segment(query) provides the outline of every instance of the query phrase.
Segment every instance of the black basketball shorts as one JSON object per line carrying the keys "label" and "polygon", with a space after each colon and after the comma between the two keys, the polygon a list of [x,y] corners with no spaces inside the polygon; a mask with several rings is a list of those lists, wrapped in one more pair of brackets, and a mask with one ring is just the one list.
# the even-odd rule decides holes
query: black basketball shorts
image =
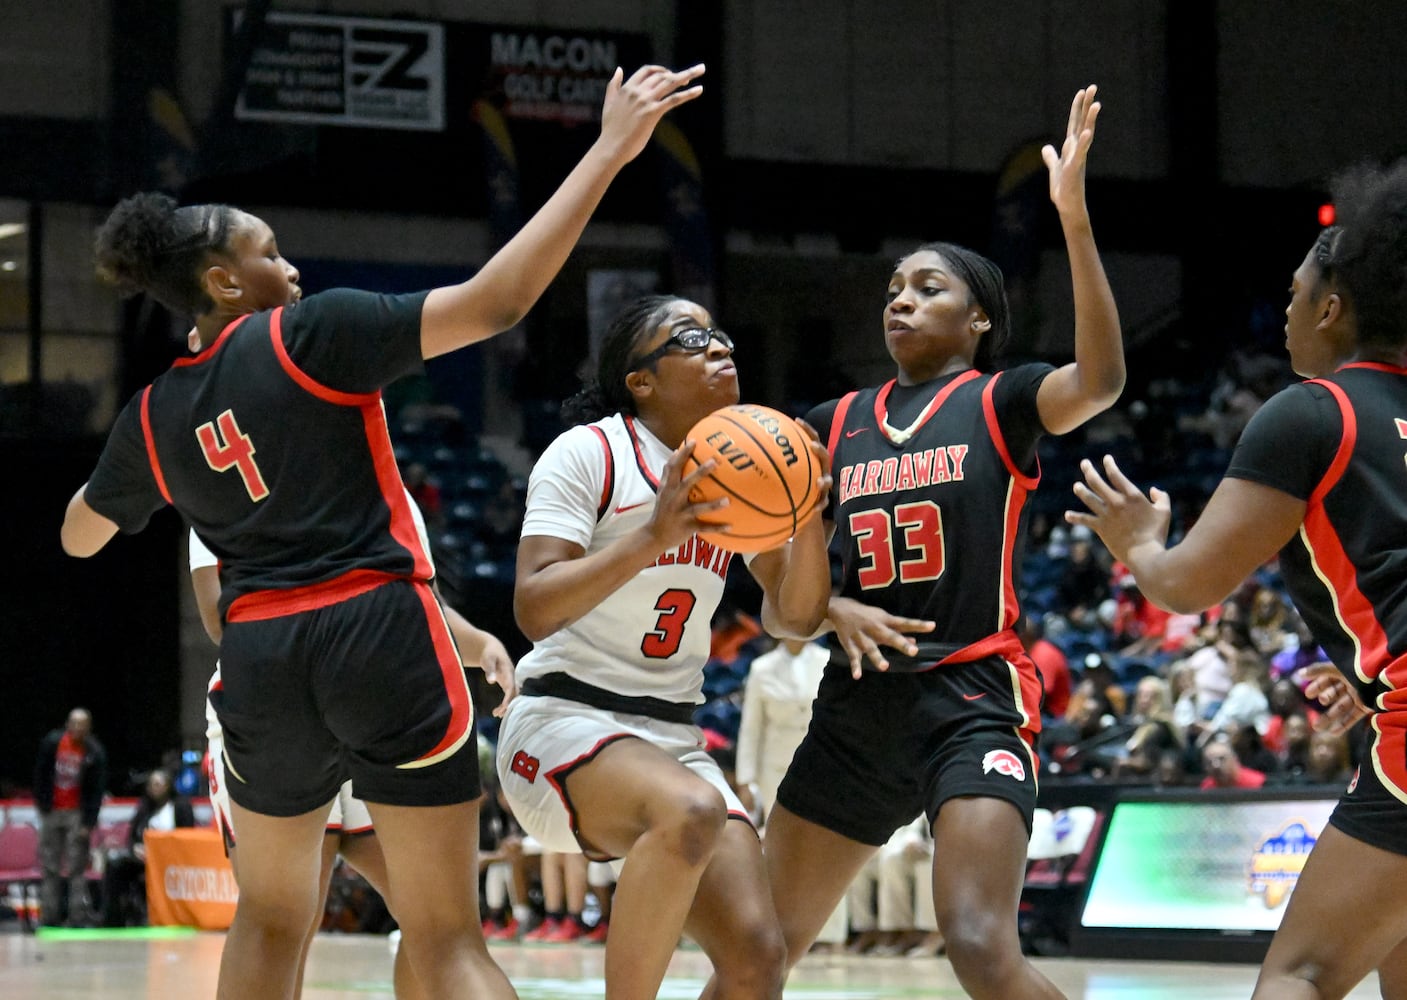
{"label": "black basketball shorts", "polygon": [[1021,812],[1029,833],[1036,795],[1035,738],[1040,726],[1040,682],[1030,661],[1023,657],[1016,663],[994,656],[966,663],[946,665],[915,673],[866,672],[858,682],[851,677],[848,665],[828,665],[815,703],[809,729],[780,787],[777,800],[796,815],[859,842],[881,847],[896,829],[925,812],[931,824],[943,803],[953,797],[992,797],[1010,801]]}
{"label": "black basketball shorts", "polygon": [[222,686],[210,694],[224,733],[227,783],[232,799],[246,809],[272,816],[296,816],[330,802],[348,777],[358,798],[369,802],[413,806],[448,805],[477,799],[481,791],[472,707],[461,661],[436,597],[425,583],[395,580],[345,599],[292,614],[227,623],[221,647]]}
{"label": "black basketball shorts", "polygon": [[1372,718],[1376,725],[1367,726],[1362,761],[1347,791],[1337,804],[1328,822],[1345,833],[1372,846],[1401,855],[1407,855],[1407,711],[1380,712]]}

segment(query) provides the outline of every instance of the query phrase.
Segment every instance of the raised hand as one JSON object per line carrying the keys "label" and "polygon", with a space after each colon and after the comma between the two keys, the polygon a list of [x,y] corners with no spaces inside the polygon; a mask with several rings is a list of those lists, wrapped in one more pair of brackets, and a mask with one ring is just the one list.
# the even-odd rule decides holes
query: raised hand
{"label": "raised hand", "polygon": [[656,125],[665,113],[680,105],[696,98],[702,93],[702,85],[689,85],[704,73],[705,65],[700,64],[677,72],[658,65],[644,65],[623,82],[623,71],[618,67],[608,85],[602,113],[601,140],[624,162],[636,158],[648,142]]}
{"label": "raised hand", "polygon": [[1152,541],[1161,546],[1165,545],[1171,519],[1171,507],[1169,495],[1156,487],[1146,497],[1119,469],[1112,456],[1106,455],[1103,460],[1105,479],[1088,459],[1082,460],[1080,466],[1086,481],[1074,485],[1074,493],[1088,507],[1087,511],[1066,511],[1065,518],[1068,523],[1087,526],[1098,535],[1117,560],[1127,562],[1130,549],[1139,544]]}
{"label": "raised hand", "polygon": [[1061,214],[1085,211],[1085,170],[1088,153],[1094,137],[1095,125],[1101,106],[1095,99],[1096,85],[1090,85],[1076,93],[1071,106],[1066,135],[1059,150],[1052,145],[1045,145],[1041,152],[1049,173],[1050,199]]}

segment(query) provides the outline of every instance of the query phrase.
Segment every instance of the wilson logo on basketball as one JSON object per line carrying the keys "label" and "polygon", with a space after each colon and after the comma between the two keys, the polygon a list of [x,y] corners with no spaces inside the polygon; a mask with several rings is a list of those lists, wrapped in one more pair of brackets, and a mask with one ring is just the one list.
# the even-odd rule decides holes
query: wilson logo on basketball
{"label": "wilson logo on basketball", "polygon": [[781,422],[772,411],[758,407],[746,406],[738,406],[737,409],[753,419],[755,423],[772,437],[781,453],[786,465],[790,466],[795,464],[798,458],[795,449],[784,430]]}
{"label": "wilson logo on basketball", "polygon": [[1024,781],[1025,773],[1025,768],[1023,763],[1017,755],[1007,750],[992,750],[985,754],[982,763],[982,769],[984,774],[994,771],[1000,774],[1009,776],[1019,781]]}

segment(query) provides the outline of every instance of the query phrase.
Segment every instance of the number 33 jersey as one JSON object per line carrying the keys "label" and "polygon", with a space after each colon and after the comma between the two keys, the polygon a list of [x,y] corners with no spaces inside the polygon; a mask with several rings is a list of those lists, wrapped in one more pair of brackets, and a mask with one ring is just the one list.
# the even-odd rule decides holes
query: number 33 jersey
{"label": "number 33 jersey", "polygon": [[388,435],[380,387],[420,366],[420,316],[424,295],[390,296],[339,290],[312,296],[294,305],[242,317],[197,355],[181,359],[129,402],[118,419],[84,495],[91,507],[129,533],[141,530],[154,512],[167,503],[175,507],[221,561],[222,614],[236,599],[337,581],[358,573],[429,579],[432,567],[416,532]]}
{"label": "number 33 jersey", "polygon": [[[650,697],[681,704],[702,702],[703,667],[709,655],[712,616],[721,600],[732,554],[695,536],[659,557],[579,619],[535,644],[517,665],[518,682],[556,672],[626,697]],[[556,439],[537,462],[530,478],[522,537],[549,536],[580,545],[589,556],[648,523],[654,511],[659,480],[671,452],[638,419],[615,414],[594,423],[571,428]]]}
{"label": "number 33 jersey", "polygon": [[969,370],[917,386],[896,388],[895,381],[858,391],[812,412],[831,454],[833,483],[829,516],[834,521],[843,570],[840,594],[901,616],[935,621],[935,631],[913,636],[920,646],[916,658],[886,649],[891,671],[928,669],[945,659],[967,660],[992,652],[984,645],[1015,624],[1019,612],[1016,585],[1027,500],[1040,478],[1033,445],[1041,432],[1034,396],[1050,365],[1027,365],[994,375]]}

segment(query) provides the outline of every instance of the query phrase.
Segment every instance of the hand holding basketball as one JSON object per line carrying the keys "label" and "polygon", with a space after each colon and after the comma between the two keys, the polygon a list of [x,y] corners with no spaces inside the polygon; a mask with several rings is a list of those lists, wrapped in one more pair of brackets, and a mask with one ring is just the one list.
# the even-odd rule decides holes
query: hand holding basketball
{"label": "hand holding basketball", "polygon": [[743,404],[722,408],[699,421],[686,437],[695,445],[683,468],[691,474],[698,465],[712,461],[714,468],[694,481],[688,498],[696,504],[727,497],[729,507],[715,515],[703,514],[701,520],[719,525],[721,530],[699,533],[704,540],[734,552],[751,553],[773,548],[793,537],[800,525],[813,515],[826,484],[824,465],[812,451],[813,438],[795,421],[779,411],[763,406]]}

